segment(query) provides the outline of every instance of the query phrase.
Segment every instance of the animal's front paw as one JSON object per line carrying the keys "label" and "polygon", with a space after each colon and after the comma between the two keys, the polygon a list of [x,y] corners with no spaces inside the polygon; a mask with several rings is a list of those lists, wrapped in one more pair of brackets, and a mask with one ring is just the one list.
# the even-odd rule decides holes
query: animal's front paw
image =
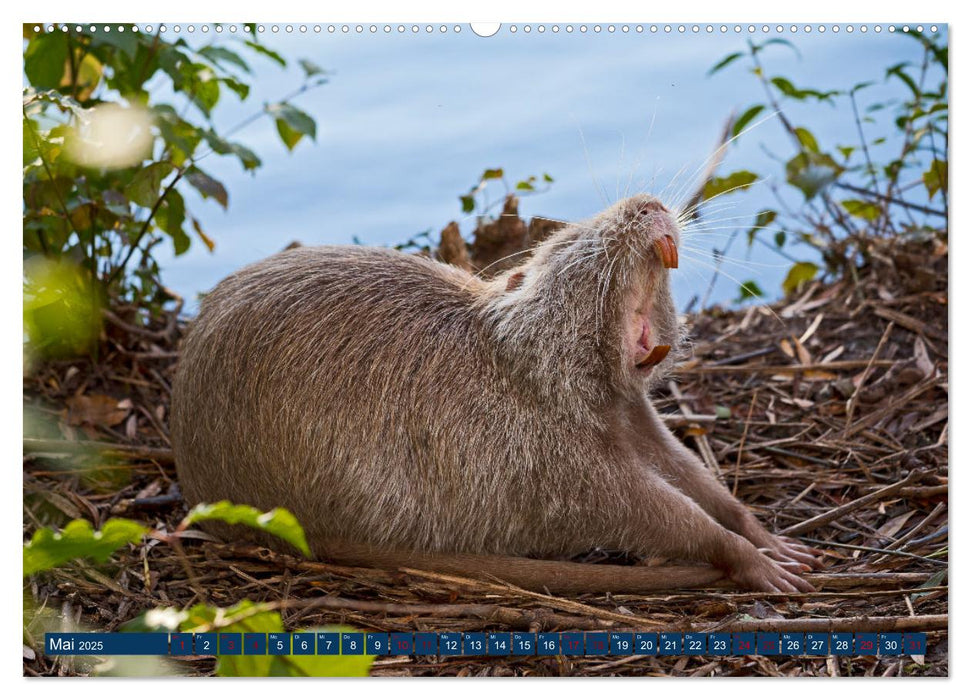
{"label": "animal's front paw", "polygon": [[795,560],[780,561],[749,544],[728,566],[730,578],[745,589],[774,593],[812,592],[816,589],[798,574],[809,570],[809,566]]}
{"label": "animal's front paw", "polygon": [[821,568],[821,562],[816,558],[824,552],[804,544],[795,539],[789,537],[771,534],[755,521],[748,527],[744,528],[743,536],[767,556],[774,560],[783,564],[795,563],[802,566],[804,571],[808,571]]}

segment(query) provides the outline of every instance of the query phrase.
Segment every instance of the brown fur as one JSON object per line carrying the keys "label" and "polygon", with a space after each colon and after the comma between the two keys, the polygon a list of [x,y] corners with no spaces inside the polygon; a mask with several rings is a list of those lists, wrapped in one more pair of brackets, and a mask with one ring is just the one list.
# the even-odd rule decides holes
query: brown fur
{"label": "brown fur", "polygon": [[[679,237],[674,221],[657,201],[643,195],[622,201],[588,222],[567,226],[539,245],[528,261],[489,281],[425,258],[365,247],[300,248],[275,255],[227,277],[206,297],[184,345],[172,399],[172,437],[182,489],[189,504],[226,499],[263,508],[287,507],[301,520],[314,553],[350,563],[427,566],[454,573],[488,574],[532,588],[554,585],[562,590],[607,590],[612,583],[600,566],[526,561],[510,557],[566,557],[597,547],[704,562],[723,570],[741,585],[762,590],[805,590],[808,585],[792,572],[813,561],[805,549],[770,535],[663,425],[646,395],[651,382],[672,362],[671,356],[652,370],[635,367],[643,323],[649,324],[652,344],[677,346],[680,335],[665,270],[654,246],[659,236]],[[697,567],[688,574],[636,566],[612,590],[644,590],[709,582],[714,570]]]}

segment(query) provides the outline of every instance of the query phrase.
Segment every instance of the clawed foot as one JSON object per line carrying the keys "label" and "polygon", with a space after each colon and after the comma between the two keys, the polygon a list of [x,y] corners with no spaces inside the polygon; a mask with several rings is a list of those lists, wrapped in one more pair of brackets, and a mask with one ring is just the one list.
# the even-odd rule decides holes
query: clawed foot
{"label": "clawed foot", "polygon": [[729,567],[729,577],[745,589],[773,593],[814,592],[814,587],[808,582],[799,575],[810,570],[810,566],[797,560],[780,560],[776,551],[758,549],[750,545],[750,549],[742,554],[737,561]]}
{"label": "clawed foot", "polygon": [[797,540],[789,537],[771,534],[759,525],[753,524],[752,526],[743,528],[742,535],[768,557],[790,568],[795,564],[801,566],[797,570],[804,572],[821,568],[821,564],[817,558],[824,552],[804,544]]}
{"label": "clawed foot", "polygon": [[785,565],[795,563],[802,567],[802,571],[809,571],[820,568],[821,564],[816,556],[823,555],[822,551],[804,544],[792,538],[775,535],[768,535],[769,542],[760,546],[760,550],[772,559]]}

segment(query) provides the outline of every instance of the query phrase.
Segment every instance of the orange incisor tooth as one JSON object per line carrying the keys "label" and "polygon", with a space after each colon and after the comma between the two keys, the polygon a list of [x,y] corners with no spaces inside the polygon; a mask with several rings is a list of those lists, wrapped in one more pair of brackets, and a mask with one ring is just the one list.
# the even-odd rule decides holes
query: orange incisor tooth
{"label": "orange incisor tooth", "polygon": [[656,241],[656,246],[660,255],[664,267],[669,269],[678,268],[679,262],[677,246],[671,236],[666,235]]}
{"label": "orange incisor tooth", "polygon": [[665,359],[670,350],[670,345],[656,345],[646,357],[639,362],[637,366],[655,366]]}

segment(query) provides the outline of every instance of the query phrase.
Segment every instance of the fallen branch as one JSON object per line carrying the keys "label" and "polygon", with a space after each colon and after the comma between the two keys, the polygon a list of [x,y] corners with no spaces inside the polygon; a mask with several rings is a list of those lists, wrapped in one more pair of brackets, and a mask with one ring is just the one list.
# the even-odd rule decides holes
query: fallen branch
{"label": "fallen branch", "polygon": [[796,524],[782,530],[780,534],[791,536],[803,534],[842,517],[847,514],[872,503],[894,495],[905,487],[924,477],[926,472],[919,470],[914,470],[904,479],[881,489],[807,520]]}
{"label": "fallen branch", "polygon": [[[684,365],[675,368],[676,373],[687,374],[755,373],[779,374],[812,371],[830,371],[853,370],[863,368],[869,364],[870,360],[844,360],[825,363],[814,363],[790,365],[743,365],[727,366],[705,365],[690,366]],[[886,367],[891,366],[895,363],[890,360],[877,360],[873,362],[873,367]]]}

